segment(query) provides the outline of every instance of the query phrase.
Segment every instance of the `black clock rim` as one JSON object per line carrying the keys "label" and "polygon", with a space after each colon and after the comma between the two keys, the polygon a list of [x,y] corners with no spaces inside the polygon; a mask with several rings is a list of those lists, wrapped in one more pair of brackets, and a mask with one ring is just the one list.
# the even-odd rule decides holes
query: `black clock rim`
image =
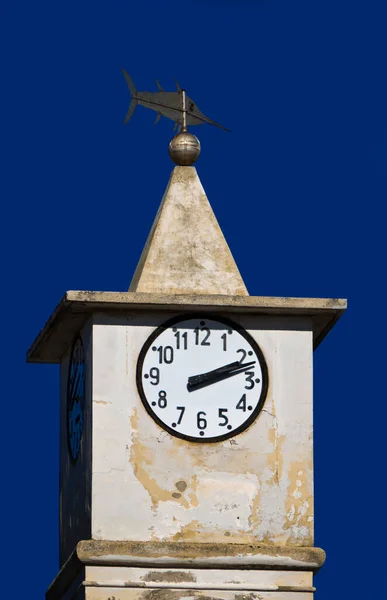
{"label": "black clock rim", "polygon": [[[262,410],[266,399],[269,385],[269,381],[267,364],[263,353],[255,339],[239,324],[226,317],[221,317],[207,313],[187,313],[175,317],[165,322],[156,328],[146,341],[141,349],[137,362],[136,373],[136,382],[141,401],[146,411],[151,417],[161,428],[177,438],[194,443],[219,443],[232,438],[238,435],[250,427],[258,417]],[[243,336],[254,349],[259,359],[262,373],[262,385],[260,397],[256,407],[247,420],[240,426],[232,431],[219,436],[208,438],[197,438],[179,432],[165,424],[154,412],[149,405],[142,384],[142,369],[145,356],[155,339],[164,331],[179,322],[197,318],[202,319],[209,319],[231,327]]]}
{"label": "black clock rim", "polygon": [[[83,362],[86,366],[84,346],[83,341],[81,335],[78,335],[74,340],[71,351],[70,356],[68,370],[67,380],[66,401],[66,420],[67,430],[66,434],[68,450],[71,463],[74,465],[77,463],[80,454],[81,448],[81,443],[83,435],[84,425],[85,392],[85,389],[83,394],[82,403],[82,414],[83,416],[82,429],[79,449],[75,458],[71,448],[69,432],[69,410],[70,412],[69,403],[69,390],[70,382],[71,366],[75,347],[78,341],[80,342],[82,350]],[[85,369],[85,380],[86,378],[86,367]]]}

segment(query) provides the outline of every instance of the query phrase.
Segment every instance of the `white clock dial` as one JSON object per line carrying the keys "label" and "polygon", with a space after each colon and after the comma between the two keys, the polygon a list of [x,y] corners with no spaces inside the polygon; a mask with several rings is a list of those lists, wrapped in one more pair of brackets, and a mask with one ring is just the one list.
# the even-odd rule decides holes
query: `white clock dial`
{"label": "white clock dial", "polygon": [[262,408],[267,393],[268,381],[267,367],[262,352],[255,341],[243,328],[229,321],[203,316],[192,316],[171,320],[156,330],[147,341],[141,351],[137,367],[137,383],[141,399],[147,411],[159,425],[175,436],[197,442],[213,442],[220,441],[238,434],[253,422]]}

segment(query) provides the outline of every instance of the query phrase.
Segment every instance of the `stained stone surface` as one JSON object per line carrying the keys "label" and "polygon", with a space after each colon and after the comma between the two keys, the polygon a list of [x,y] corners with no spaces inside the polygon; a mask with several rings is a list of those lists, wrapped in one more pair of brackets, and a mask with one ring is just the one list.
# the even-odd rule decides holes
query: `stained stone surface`
{"label": "stained stone surface", "polygon": [[129,288],[130,292],[177,294],[217,294],[237,296],[248,296],[247,290],[208,200],[195,168],[178,166],[174,168],[170,180]]}
{"label": "stained stone surface", "polygon": [[265,600],[312,600],[314,591],[313,576],[324,563],[325,553],[320,548],[308,547],[275,547],[235,544],[154,543],[115,542],[88,540],[80,542],[47,591],[46,600],[81,600],[87,598],[91,600],[178,600],[182,598],[193,600]]}

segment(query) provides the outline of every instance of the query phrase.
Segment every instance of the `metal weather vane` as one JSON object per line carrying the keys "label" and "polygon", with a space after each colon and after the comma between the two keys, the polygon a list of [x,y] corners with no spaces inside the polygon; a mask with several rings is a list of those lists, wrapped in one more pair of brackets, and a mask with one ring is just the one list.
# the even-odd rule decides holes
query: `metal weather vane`
{"label": "metal weather vane", "polygon": [[160,120],[161,115],[175,122],[174,129],[180,127],[180,132],[171,141],[169,147],[169,153],[173,161],[177,164],[183,166],[192,165],[198,158],[200,154],[200,143],[196,136],[188,132],[187,126],[206,124],[212,125],[227,131],[231,131],[218,123],[207,117],[202,113],[194,102],[176,81],[177,91],[171,92],[164,91],[159,82],[155,80],[159,91],[155,92],[141,92],[137,91],[131,78],[123,68],[122,70],[131,95],[131,101],[124,122],[125,125],[131,118],[137,105],[141,105],[157,112],[155,124]]}

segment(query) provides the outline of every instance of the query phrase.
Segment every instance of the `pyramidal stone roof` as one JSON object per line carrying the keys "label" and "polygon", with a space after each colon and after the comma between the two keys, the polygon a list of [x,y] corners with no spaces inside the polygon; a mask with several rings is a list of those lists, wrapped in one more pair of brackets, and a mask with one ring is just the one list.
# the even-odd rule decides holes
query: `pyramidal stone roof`
{"label": "pyramidal stone roof", "polygon": [[247,290],[202,186],[195,167],[177,166],[173,171],[129,288],[129,292],[168,294],[217,294],[233,296],[248,296]]}
{"label": "pyramidal stone roof", "polygon": [[293,319],[308,315],[312,324],[314,349],[318,346],[346,309],[347,303],[345,299],[307,298],[287,298],[249,296],[240,274],[212,210],[194,167],[179,166],[174,169],[144,249],[128,292],[67,291],[27,352],[27,362],[50,363],[60,363],[84,324],[96,313],[123,315],[152,311],[181,314],[205,310],[213,314],[283,315]]}

